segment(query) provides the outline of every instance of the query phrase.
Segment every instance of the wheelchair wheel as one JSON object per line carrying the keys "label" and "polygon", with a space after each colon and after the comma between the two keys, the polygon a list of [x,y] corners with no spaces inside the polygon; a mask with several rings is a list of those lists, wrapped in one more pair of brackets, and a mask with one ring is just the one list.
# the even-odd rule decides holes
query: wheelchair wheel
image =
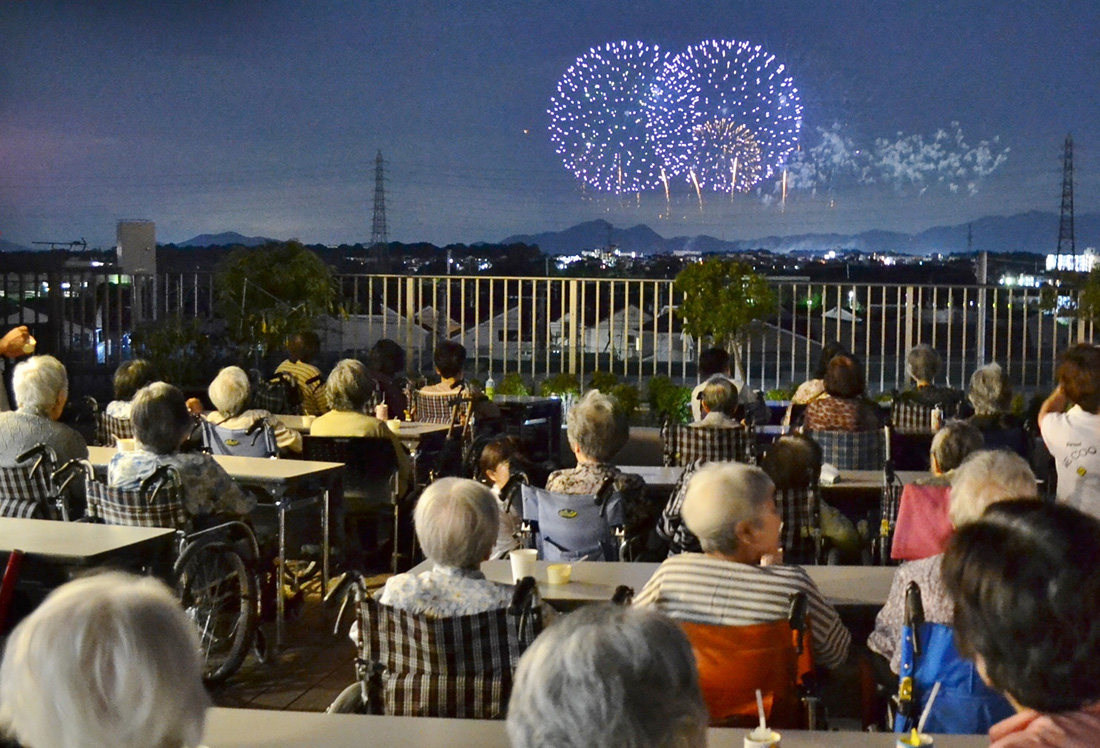
{"label": "wheelchair wheel", "polygon": [[357,682],[350,685],[344,689],[326,710],[325,714],[368,714],[369,710],[364,702],[362,692],[362,688],[361,683]]}
{"label": "wheelchair wheel", "polygon": [[184,550],[175,566],[176,590],[184,609],[197,625],[204,664],[204,679],[208,684],[221,682],[239,669],[253,641],[257,623],[257,594],[255,578],[235,549],[224,542],[194,543]]}

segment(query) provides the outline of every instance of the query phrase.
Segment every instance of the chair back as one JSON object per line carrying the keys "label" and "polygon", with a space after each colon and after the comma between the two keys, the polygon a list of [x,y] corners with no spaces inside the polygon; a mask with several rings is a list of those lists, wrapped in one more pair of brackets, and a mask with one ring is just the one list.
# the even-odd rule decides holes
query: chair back
{"label": "chair back", "polygon": [[751,427],[693,427],[688,425],[669,422],[662,427],[663,451],[663,461],[666,466],[683,466],[695,461],[735,461],[755,465],[755,433]]}
{"label": "chair back", "polygon": [[180,529],[189,529],[192,520],[183,503],[183,493],[179,473],[173,466],[163,465],[143,481],[139,489],[122,489],[111,487],[91,477],[86,483],[87,514],[89,518],[102,520],[105,524]]}
{"label": "chair back", "polygon": [[302,399],[301,390],[296,380],[287,372],[279,372],[268,378],[264,378],[257,369],[250,372],[251,404],[253,408],[265,410],[271,413],[284,414],[302,414]]}
{"label": "chair back", "polygon": [[370,710],[388,715],[480,719],[502,719],[505,715],[519,658],[541,630],[536,585],[521,585],[511,606],[468,616],[439,618],[415,614],[380,604],[369,596],[361,602],[360,656],[367,664]]}
{"label": "chair back", "polygon": [[212,423],[202,418],[201,424],[204,449],[214,455],[273,458],[278,456],[278,448],[273,427],[265,419],[257,419],[249,427],[234,429]]}
{"label": "chair back", "polygon": [[610,478],[596,495],[588,494],[573,495],[557,493],[528,485],[522,485],[522,518],[532,529],[540,558],[549,561],[576,561],[582,559],[597,561],[620,561],[624,521],[623,497],[619,492],[614,491],[613,482]]}
{"label": "chair back", "polygon": [[454,393],[431,393],[415,389],[411,391],[410,406],[412,420],[430,423],[452,424],[461,417],[455,414],[456,409],[463,411],[469,401],[461,390]]}
{"label": "chair back", "polygon": [[923,712],[935,683],[941,683],[935,702],[924,729],[928,733],[955,734],[984,734],[994,724],[1014,714],[1015,710],[1007,700],[984,684],[973,662],[962,657],[956,647],[953,629],[947,625],[923,622],[919,586],[912,581],[906,592],[907,621],[902,629],[898,705],[894,726],[895,732],[909,733]]}
{"label": "chair back", "polygon": [[96,440],[98,445],[114,447],[117,439],[131,439],[135,437],[132,420],[128,418],[120,418],[109,415],[105,412],[99,412],[96,417]]}
{"label": "chair back", "polygon": [[776,491],[776,500],[777,508],[783,520],[781,542],[785,563],[804,564],[819,563],[822,531],[819,487],[815,484],[806,488],[792,488]]}
{"label": "chair back", "polygon": [[398,463],[396,450],[392,442],[386,437],[343,437],[304,435],[303,440],[303,458],[307,460],[342,462],[345,466],[342,479],[344,501],[353,512],[356,505],[371,506],[394,503],[397,492]]}
{"label": "chair back", "polygon": [[[758,712],[755,694],[757,688],[762,692],[769,725],[781,728],[805,728],[798,689],[803,678],[813,670],[812,644],[806,631],[802,637],[790,618],[766,623],[738,626],[729,626],[688,622],[678,622],[693,647],[703,695],[709,711],[712,725],[749,727],[758,724]],[[792,618],[798,615],[805,621],[805,605],[792,600]]]}
{"label": "chair back", "polygon": [[885,431],[880,429],[855,432],[831,431],[815,431],[807,432],[810,437],[822,447],[822,462],[830,463],[841,470],[882,470],[884,465],[886,456]]}
{"label": "chair back", "polygon": [[17,465],[0,469],[0,517],[39,519],[58,519],[59,515],[54,502],[61,503],[53,481],[53,477],[57,461],[56,453],[48,445],[40,444],[17,457]]}

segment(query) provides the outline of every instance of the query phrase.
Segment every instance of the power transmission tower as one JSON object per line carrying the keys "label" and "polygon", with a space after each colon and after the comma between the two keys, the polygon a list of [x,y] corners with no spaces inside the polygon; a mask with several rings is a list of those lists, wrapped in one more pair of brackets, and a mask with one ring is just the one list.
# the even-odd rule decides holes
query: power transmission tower
{"label": "power transmission tower", "polygon": [[1072,134],[1065,138],[1064,169],[1062,192],[1060,225],[1057,250],[1057,255],[1069,254],[1073,255],[1073,270],[1077,270],[1076,261],[1074,218],[1073,179],[1073,147]]}
{"label": "power transmission tower", "polygon": [[385,205],[384,182],[384,163],[382,153],[378,150],[375,163],[375,185],[372,228],[370,243],[370,248],[378,248],[381,244],[381,258],[383,269],[389,271],[389,259],[388,236]]}

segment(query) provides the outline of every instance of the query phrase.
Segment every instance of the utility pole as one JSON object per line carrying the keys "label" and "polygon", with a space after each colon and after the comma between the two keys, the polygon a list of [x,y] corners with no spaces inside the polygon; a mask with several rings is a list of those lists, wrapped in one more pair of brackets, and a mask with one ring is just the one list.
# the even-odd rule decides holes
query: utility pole
{"label": "utility pole", "polygon": [[1074,217],[1073,178],[1073,142],[1071,134],[1067,134],[1065,141],[1063,178],[1060,223],[1057,251],[1059,257],[1064,253],[1071,254],[1073,258],[1072,270],[1077,271],[1075,240]]}
{"label": "utility pole", "polygon": [[375,186],[372,225],[370,244],[371,249],[379,248],[382,270],[386,273],[390,270],[387,223],[385,205],[384,182],[384,163],[382,153],[378,150],[375,163]]}

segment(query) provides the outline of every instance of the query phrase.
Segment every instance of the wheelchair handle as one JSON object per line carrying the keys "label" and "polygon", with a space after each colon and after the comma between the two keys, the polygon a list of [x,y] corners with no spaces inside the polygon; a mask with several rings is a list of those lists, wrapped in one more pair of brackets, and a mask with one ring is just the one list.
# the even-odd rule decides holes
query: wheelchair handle
{"label": "wheelchair handle", "polygon": [[625,585],[619,585],[615,590],[611,599],[611,603],[621,605],[629,605],[632,603],[635,593],[634,589],[632,587]]}
{"label": "wheelchair handle", "polygon": [[919,585],[914,581],[907,586],[905,596],[905,622],[910,628],[913,639],[913,650],[915,655],[921,654],[921,648],[918,629],[925,622],[921,591]]}

